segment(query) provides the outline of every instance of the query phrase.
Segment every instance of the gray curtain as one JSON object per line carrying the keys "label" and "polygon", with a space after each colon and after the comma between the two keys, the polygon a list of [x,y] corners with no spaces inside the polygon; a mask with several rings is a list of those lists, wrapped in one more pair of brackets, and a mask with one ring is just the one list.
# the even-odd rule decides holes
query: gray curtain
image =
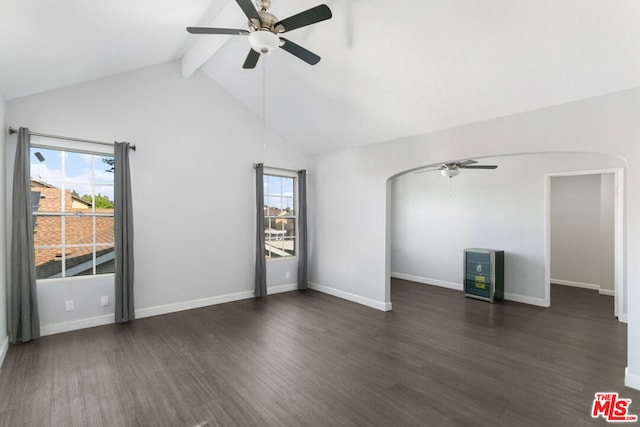
{"label": "gray curtain", "polygon": [[34,255],[34,229],[30,188],[30,136],[27,128],[20,128],[18,138],[14,169],[13,184],[11,259],[9,318],[10,339],[12,343],[29,341],[40,337],[40,330],[37,299],[36,278]]}
{"label": "gray curtain", "polygon": [[264,165],[262,163],[255,165],[256,175],[256,231],[255,276],[255,291],[254,293],[256,297],[262,297],[267,295],[266,276],[265,246],[264,231],[264,186],[263,182],[264,170]]}
{"label": "gray curtain", "polygon": [[298,290],[308,290],[307,267],[307,193],[306,184],[307,170],[301,170],[297,172],[298,178],[298,241],[299,245],[298,250]]}
{"label": "gray curtain", "polygon": [[115,142],[114,198],[115,210],[114,215],[115,225],[115,323],[122,323],[135,319],[134,302],[134,254],[133,241],[134,237],[133,226],[132,201],[129,161],[130,143],[119,143]]}

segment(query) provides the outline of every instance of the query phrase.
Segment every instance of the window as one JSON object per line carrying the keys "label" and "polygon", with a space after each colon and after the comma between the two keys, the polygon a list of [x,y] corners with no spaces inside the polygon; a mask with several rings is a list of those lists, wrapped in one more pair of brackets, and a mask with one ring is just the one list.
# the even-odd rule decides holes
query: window
{"label": "window", "polygon": [[32,207],[34,218],[34,241],[36,278],[41,279],[113,273],[115,264],[114,243],[114,157],[110,156],[31,147],[31,177],[30,184]]}
{"label": "window", "polygon": [[291,257],[296,255],[296,214],[295,210],[296,204],[295,183],[297,179],[293,177],[272,175],[265,174],[263,178],[264,190],[264,223],[265,245],[265,254],[267,259]]}

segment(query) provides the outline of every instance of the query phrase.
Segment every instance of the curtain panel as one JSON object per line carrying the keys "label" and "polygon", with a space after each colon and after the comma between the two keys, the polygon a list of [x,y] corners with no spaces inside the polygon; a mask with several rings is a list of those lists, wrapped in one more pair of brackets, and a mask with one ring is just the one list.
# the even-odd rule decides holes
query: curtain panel
{"label": "curtain panel", "polygon": [[11,273],[9,279],[9,335],[12,343],[29,341],[40,337],[40,330],[38,310],[36,280],[34,248],[34,229],[30,185],[30,136],[28,128],[20,128],[18,134],[17,148],[14,166],[12,208],[12,232],[10,260]]}
{"label": "curtain panel", "polygon": [[115,157],[114,197],[115,203],[114,215],[115,233],[115,323],[124,323],[135,319],[134,296],[134,249],[133,242],[134,238],[132,204],[131,183],[129,162],[130,144],[125,142],[121,143],[116,142],[114,147]]}

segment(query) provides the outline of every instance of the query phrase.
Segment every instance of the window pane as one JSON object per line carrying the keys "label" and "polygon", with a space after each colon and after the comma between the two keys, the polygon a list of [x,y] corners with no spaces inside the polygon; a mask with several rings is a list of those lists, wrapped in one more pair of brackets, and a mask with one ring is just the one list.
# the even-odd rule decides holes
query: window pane
{"label": "window pane", "polygon": [[271,195],[277,195],[281,194],[281,182],[282,178],[278,176],[276,176],[268,175],[268,190],[269,191],[264,194]]}
{"label": "window pane", "polygon": [[107,184],[114,185],[114,180],[115,162],[114,157],[106,156],[94,156],[95,166],[95,180],[96,184]]}
{"label": "window pane", "polygon": [[61,245],[62,241],[61,233],[62,229],[62,217],[56,216],[35,216],[34,239],[34,247],[42,246]]}
{"label": "window pane", "polygon": [[93,243],[93,217],[65,217],[65,245],[88,244]]}
{"label": "window pane", "polygon": [[288,196],[293,197],[294,193],[294,188],[293,190],[294,184],[294,178],[284,177],[282,179],[282,193],[280,193],[284,196]]}
{"label": "window pane", "polygon": [[61,193],[59,189],[60,184],[55,182],[47,183],[32,180],[30,188],[31,192],[35,192],[40,193],[39,199],[37,205],[37,212],[61,212],[62,206],[62,202]]}
{"label": "window pane", "polygon": [[265,247],[266,251],[270,252],[271,258],[278,258],[286,255],[284,251],[283,245],[284,241],[282,240],[272,240],[265,243]]}
{"label": "window pane", "polygon": [[31,177],[32,180],[42,183],[59,182],[62,180],[62,173],[61,152],[57,150],[52,150],[41,148],[31,147],[30,163]]}
{"label": "window pane", "polygon": [[114,246],[111,245],[107,246],[96,246],[96,274],[115,273],[115,251]]}
{"label": "window pane", "polygon": [[63,174],[65,183],[75,183],[86,184],[91,183],[93,179],[92,174],[93,160],[93,156],[89,154],[69,152],[63,152],[64,162]]}
{"label": "window pane", "polygon": [[294,256],[295,254],[295,239],[291,238],[288,238],[283,241],[283,246],[284,250],[288,256]]}
{"label": "window pane", "polygon": [[291,218],[284,220],[287,221],[283,224],[283,228],[285,232],[285,236],[288,237],[294,237],[296,236],[296,232],[295,225],[296,227],[295,220]]}
{"label": "window pane", "polygon": [[294,201],[293,197],[283,197],[282,199],[282,203],[283,209],[285,209],[286,210],[288,215],[290,215],[294,208]]}
{"label": "window pane", "polygon": [[56,248],[54,249],[35,249],[35,257],[36,279],[43,279],[60,275],[62,266],[61,259],[61,248]]}
{"label": "window pane", "polygon": [[114,244],[114,217],[96,217],[96,244]]}
{"label": "window pane", "polygon": [[88,212],[92,211],[94,201],[92,195],[92,185],[88,184],[66,183],[65,188],[65,212]]}
{"label": "window pane", "polygon": [[87,246],[85,247],[79,247],[65,248],[66,266],[66,276],[71,276],[75,275],[78,270],[87,268],[83,268],[88,262],[91,267],[93,260],[93,246]]}

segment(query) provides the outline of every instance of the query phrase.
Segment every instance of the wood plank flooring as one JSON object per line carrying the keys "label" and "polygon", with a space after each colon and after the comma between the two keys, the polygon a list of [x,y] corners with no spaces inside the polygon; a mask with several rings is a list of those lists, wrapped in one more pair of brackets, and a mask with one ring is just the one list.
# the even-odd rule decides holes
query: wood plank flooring
{"label": "wood plank flooring", "polygon": [[589,290],[552,286],[552,307],[547,309],[509,302],[494,305],[462,297],[460,292],[395,279],[392,285],[393,312],[384,313],[313,291],[286,293],[139,320],[127,325],[111,325],[46,337],[29,344],[11,346],[0,374],[0,426],[402,426],[409,425],[432,426],[558,426],[605,425],[606,421],[589,417],[595,391],[615,391],[633,400],[630,413],[640,414],[640,392],[623,387],[626,358],[626,326],[613,319],[613,299]]}

